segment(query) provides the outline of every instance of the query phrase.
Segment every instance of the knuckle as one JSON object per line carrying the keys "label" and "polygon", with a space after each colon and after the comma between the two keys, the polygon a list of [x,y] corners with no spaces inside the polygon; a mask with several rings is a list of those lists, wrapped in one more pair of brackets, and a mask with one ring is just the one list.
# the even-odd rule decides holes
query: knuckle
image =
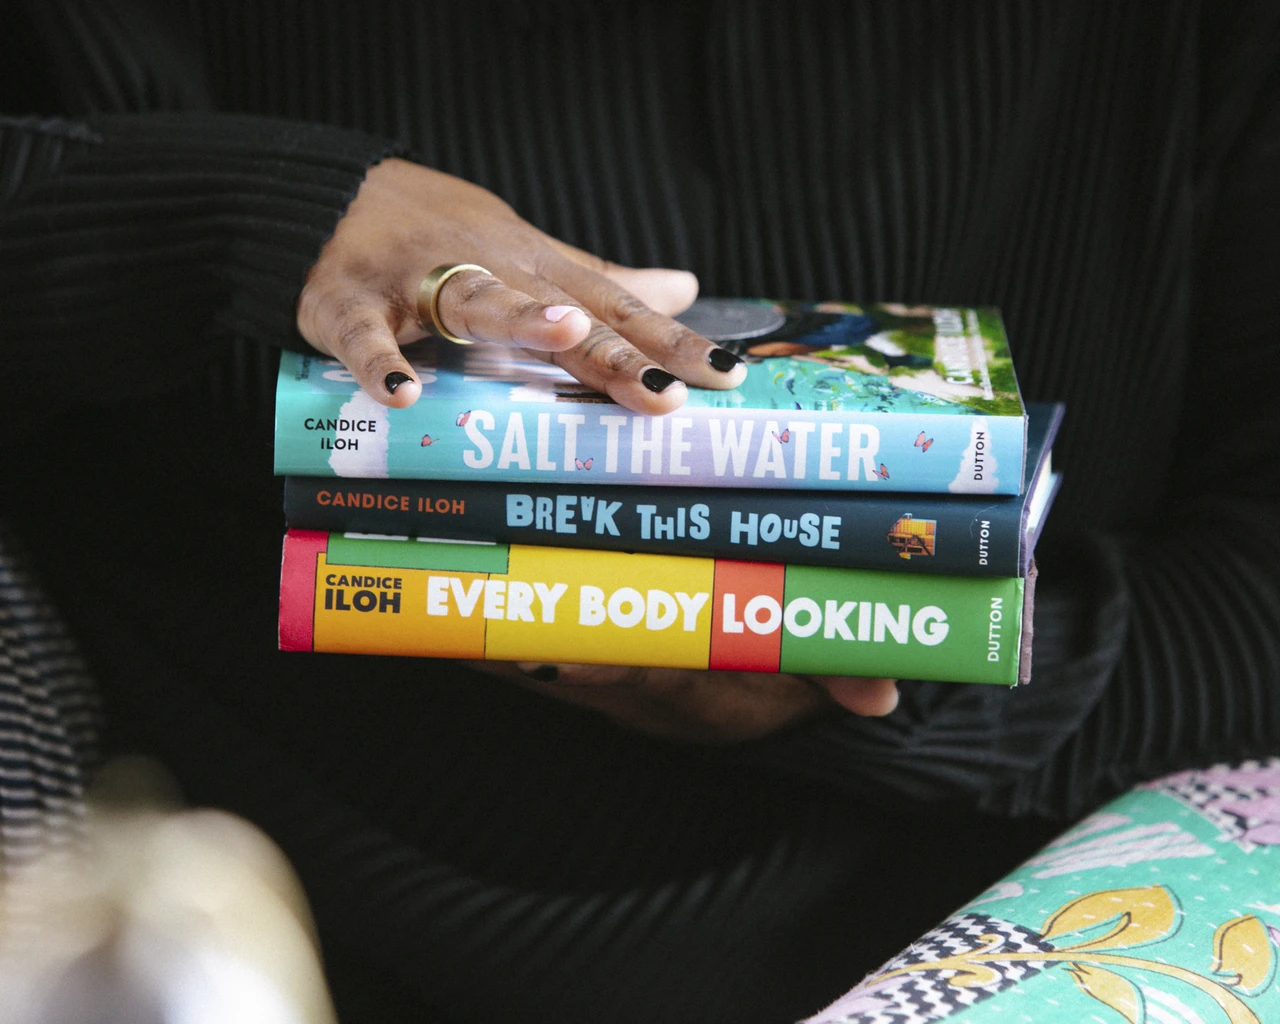
{"label": "knuckle", "polygon": [[368,302],[364,295],[356,292],[348,292],[343,294],[335,294],[331,299],[333,306],[332,315],[337,322],[345,327],[350,324],[365,323],[370,320]]}
{"label": "knuckle", "polygon": [[619,338],[616,344],[604,346],[602,357],[605,366],[609,371],[621,374],[629,372],[641,362],[647,362],[636,350]]}
{"label": "knuckle", "polygon": [[371,374],[385,358],[386,354],[379,343],[387,333],[386,325],[366,307],[360,310],[353,310],[338,318],[333,342],[337,355],[351,369],[358,372],[362,368]]}
{"label": "knuckle", "polygon": [[353,354],[357,353],[371,341],[377,326],[367,317],[354,317],[341,322],[337,330],[336,342],[341,352]]}
{"label": "knuckle", "polygon": [[473,338],[493,333],[495,323],[509,331],[512,325],[540,305],[527,297],[512,299],[513,293],[495,277],[476,273],[461,275],[464,279],[460,284],[456,300],[450,309],[441,312],[449,318],[457,321],[459,333]]}
{"label": "knuckle", "polygon": [[459,306],[467,306],[485,298],[490,289],[502,287],[495,276],[477,271],[469,271],[455,276],[449,283],[454,296],[454,302]]}
{"label": "knuckle", "polygon": [[706,341],[700,338],[697,334],[678,322],[662,318],[664,322],[657,332],[657,342],[669,350],[675,350],[688,345],[697,345],[706,346]]}
{"label": "knuckle", "polygon": [[635,296],[627,292],[620,292],[611,298],[608,304],[609,318],[612,322],[621,326],[637,320],[642,320],[652,316],[654,312],[645,303]]}
{"label": "knuckle", "polygon": [[309,279],[303,286],[298,295],[295,306],[299,323],[304,319],[314,319],[316,307],[319,301],[319,295],[322,289]]}
{"label": "knuckle", "polygon": [[492,315],[486,304],[491,288],[502,286],[493,276],[474,271],[459,274],[447,282],[440,296],[439,311],[442,320],[457,334],[475,338],[485,317]]}
{"label": "knuckle", "polygon": [[637,362],[643,360],[642,355],[624,339],[607,328],[601,328],[589,335],[586,343],[587,347],[584,354],[603,370],[610,373],[623,373],[634,367]]}
{"label": "knuckle", "polygon": [[541,244],[522,254],[524,262],[531,274],[542,282],[549,285],[556,279],[558,270],[568,262],[547,245]]}
{"label": "knuckle", "polygon": [[521,322],[537,313],[542,308],[543,304],[532,298],[512,292],[502,307],[499,316],[503,322],[513,324]]}
{"label": "knuckle", "polygon": [[333,282],[320,278],[312,278],[305,283],[299,293],[296,302],[296,314],[299,326],[305,333],[309,327],[314,334],[322,324],[332,323],[341,304],[344,290],[334,286]]}

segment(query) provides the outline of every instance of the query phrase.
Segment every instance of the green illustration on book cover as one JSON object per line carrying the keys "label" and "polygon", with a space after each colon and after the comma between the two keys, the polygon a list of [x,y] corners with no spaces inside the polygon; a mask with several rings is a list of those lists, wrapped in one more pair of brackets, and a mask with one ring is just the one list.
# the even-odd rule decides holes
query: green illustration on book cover
{"label": "green illustration on book cover", "polygon": [[986,415],[1020,415],[1023,411],[1008,343],[999,313],[993,308],[952,308],[895,304],[810,303],[704,299],[684,321],[743,358],[752,368],[742,386],[730,392],[703,392],[698,400],[707,404],[758,408],[785,407],[791,401],[801,408],[845,408],[856,405],[869,411],[915,414],[966,407]]}

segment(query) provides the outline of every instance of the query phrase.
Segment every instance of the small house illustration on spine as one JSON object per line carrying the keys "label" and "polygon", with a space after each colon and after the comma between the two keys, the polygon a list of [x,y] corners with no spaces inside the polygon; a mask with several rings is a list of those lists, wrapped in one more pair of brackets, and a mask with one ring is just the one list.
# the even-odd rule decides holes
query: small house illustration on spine
{"label": "small house illustration on spine", "polygon": [[932,556],[935,550],[936,520],[915,520],[909,513],[896,520],[885,537],[901,558],[909,560],[914,556]]}

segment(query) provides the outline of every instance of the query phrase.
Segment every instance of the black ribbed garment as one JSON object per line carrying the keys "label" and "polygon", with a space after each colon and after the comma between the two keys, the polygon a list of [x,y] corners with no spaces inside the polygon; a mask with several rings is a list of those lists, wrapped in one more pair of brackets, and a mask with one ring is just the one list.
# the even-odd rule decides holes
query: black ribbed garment
{"label": "black ribbed garment", "polygon": [[[816,1010],[1062,825],[1133,781],[1179,768],[1280,752],[1280,7],[1215,3],[670,3],[189,0],[183,4],[46,0],[20,4],[6,24],[0,152],[0,388],[4,388],[3,512],[80,643],[104,694],[112,748],[145,748],[166,759],[196,799],[248,814],[285,846],[311,894],[344,1020],[786,1021]],[[1025,396],[1069,405],[1055,460],[1066,480],[1041,544],[1034,679],[1019,691],[905,682],[900,709],[886,719],[829,718],[741,748],[696,750],[659,743],[440,662],[275,653],[274,603],[282,519],[270,466],[272,351],[303,344],[292,323],[295,293],[373,161],[404,153],[492,189],[547,232],[618,262],[691,268],[706,294],[992,304],[1003,308]]]}

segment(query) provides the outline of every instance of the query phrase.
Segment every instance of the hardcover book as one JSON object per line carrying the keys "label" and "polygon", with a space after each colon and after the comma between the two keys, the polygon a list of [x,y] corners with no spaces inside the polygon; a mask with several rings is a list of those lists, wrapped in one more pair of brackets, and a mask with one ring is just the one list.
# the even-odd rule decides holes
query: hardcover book
{"label": "hardcover book", "polygon": [[281,650],[784,672],[926,679],[1011,685],[1024,680],[1029,670],[1029,643],[1024,643],[1024,600],[1030,597],[1035,569],[1025,579],[908,575],[890,572],[518,545],[467,544],[289,530],[284,543],[280,600],[279,641]]}
{"label": "hardcover book", "polygon": [[685,406],[662,418],[632,414],[549,363],[507,346],[429,341],[405,350],[423,384],[422,397],[409,409],[389,410],[366,395],[338,362],[315,355],[283,353],[277,387],[275,470],[279,474],[337,477],[605,484],[1016,495],[1022,486],[1026,419],[1001,318],[995,309],[702,299],[681,319],[742,356],[749,368],[742,386],[725,392],[692,388]]}
{"label": "hardcover book", "polygon": [[713,489],[499,483],[482,481],[352,480],[337,482],[331,477],[287,477],[284,489],[285,520],[294,528],[507,543],[522,543],[962,575],[1024,576],[1059,483],[1050,454],[1063,414],[1063,406],[1029,403],[1026,473],[1021,497],[951,496]]}

